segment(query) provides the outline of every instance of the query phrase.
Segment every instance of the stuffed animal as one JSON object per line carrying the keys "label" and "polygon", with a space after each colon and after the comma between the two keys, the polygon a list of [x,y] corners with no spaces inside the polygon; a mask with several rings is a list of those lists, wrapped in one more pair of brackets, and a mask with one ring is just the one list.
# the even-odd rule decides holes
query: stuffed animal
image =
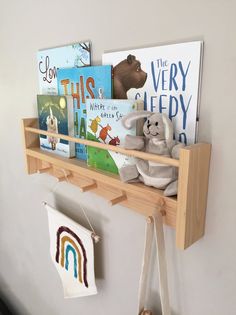
{"label": "stuffed animal", "polygon": [[[139,111],[135,112],[132,112],[122,118],[122,124],[126,129],[130,129],[135,122],[140,119],[147,118],[147,119],[143,126],[143,132],[144,136],[135,136],[127,135],[125,139],[125,143],[124,147],[127,149],[132,149],[141,150],[149,153],[161,155],[168,157],[179,158],[179,149],[184,146],[182,143],[176,143],[173,139],[173,126],[171,121],[166,114],[156,113],[145,111]],[[141,159],[137,159],[136,165],[128,165],[120,168],[119,173],[122,181],[127,182],[141,181],[146,185],[155,187],[159,189],[163,189],[165,196],[177,195],[177,168],[167,165]]]}

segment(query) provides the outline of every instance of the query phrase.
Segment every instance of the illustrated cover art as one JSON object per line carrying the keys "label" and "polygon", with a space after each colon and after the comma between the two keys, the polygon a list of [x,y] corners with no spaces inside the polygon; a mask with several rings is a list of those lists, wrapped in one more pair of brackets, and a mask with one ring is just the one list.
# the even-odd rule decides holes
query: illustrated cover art
{"label": "illustrated cover art", "polygon": [[[112,66],[91,66],[91,67],[60,69],[58,71],[58,89],[60,95],[72,95],[74,101],[74,105],[75,137],[86,139],[86,99],[91,98],[93,99],[98,98],[112,98]],[[86,146],[81,144],[76,144],[76,156],[78,159],[87,160]]]}
{"label": "illustrated cover art", "polygon": [[[129,130],[125,129],[121,123],[122,117],[133,111],[139,110],[143,110],[143,102],[132,100],[97,99],[89,99],[86,101],[87,115],[87,139],[90,140],[116,146],[123,146],[124,144],[125,136],[128,134],[136,136],[142,134],[142,125],[138,124]],[[100,149],[88,146],[88,165],[96,168],[118,174],[119,168],[128,164],[135,163],[135,159],[109,150]]]}
{"label": "illustrated cover art", "polygon": [[37,56],[38,69],[39,85],[40,94],[49,94],[54,95],[58,94],[57,78],[57,74],[58,68],[81,67],[85,66],[89,66],[91,62],[91,53],[90,42],[82,42],[69,45],[47,49],[38,51]]}
{"label": "illustrated cover art", "polygon": [[[43,95],[37,95],[37,100],[39,123],[39,129],[47,131],[53,133],[57,133],[67,135],[74,136],[74,130],[73,107],[73,98],[70,96]],[[41,149],[58,154],[65,157],[71,157],[75,156],[75,144],[71,142],[51,136],[40,135],[40,145]]]}
{"label": "illustrated cover art", "polygon": [[128,98],[144,100],[145,109],[152,111],[156,111],[166,113],[173,122],[175,133],[175,139],[186,144],[191,144],[196,141],[197,131],[196,133],[198,116],[202,58],[203,42],[199,41],[162,46],[107,53],[103,54],[103,64],[110,64],[114,66],[113,70],[114,82],[114,98]]}

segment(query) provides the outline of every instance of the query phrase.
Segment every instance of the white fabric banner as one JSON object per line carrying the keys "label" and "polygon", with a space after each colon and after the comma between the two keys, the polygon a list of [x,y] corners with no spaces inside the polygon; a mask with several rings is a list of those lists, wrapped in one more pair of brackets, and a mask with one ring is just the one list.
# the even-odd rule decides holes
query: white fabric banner
{"label": "white fabric banner", "polygon": [[87,296],[97,294],[97,290],[95,282],[94,267],[94,249],[93,245],[92,232],[85,228],[50,206],[46,204],[45,206],[48,213],[48,217],[50,240],[50,251],[53,262],[60,276],[63,285],[65,298],[69,298]]}

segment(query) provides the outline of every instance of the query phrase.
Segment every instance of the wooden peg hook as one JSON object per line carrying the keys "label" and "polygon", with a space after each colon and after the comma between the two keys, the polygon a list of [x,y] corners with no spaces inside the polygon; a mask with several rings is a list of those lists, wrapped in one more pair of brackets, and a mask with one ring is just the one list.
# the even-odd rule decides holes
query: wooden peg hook
{"label": "wooden peg hook", "polygon": [[52,169],[52,168],[51,164],[50,166],[39,169],[38,170],[37,172],[40,174],[46,173]]}
{"label": "wooden peg hook", "polygon": [[153,221],[153,217],[152,216],[148,216],[146,220],[147,220],[147,223],[151,224]]}
{"label": "wooden peg hook", "polygon": [[[165,203],[164,199],[162,198],[160,198],[160,200],[157,206],[155,211],[154,212],[153,214],[154,216],[157,211],[160,212],[160,213],[163,217],[166,216]],[[152,223],[153,219],[153,216],[149,216],[148,218],[147,216],[147,221],[148,223]]]}
{"label": "wooden peg hook", "polygon": [[58,182],[68,181],[72,176],[73,178],[73,174],[69,171],[63,170],[62,175],[57,176]]}
{"label": "wooden peg hook", "polygon": [[86,192],[97,188],[97,183],[94,181],[90,182],[92,183],[82,185],[81,184],[80,189],[82,192]]}
{"label": "wooden peg hook", "polygon": [[117,204],[123,201],[127,200],[127,196],[126,196],[125,192],[122,191],[120,195],[113,198],[109,200],[109,204],[112,206]]}
{"label": "wooden peg hook", "polygon": [[166,216],[166,210],[164,209],[165,207],[165,200],[162,198],[161,197],[159,204],[159,206],[160,210],[159,210],[162,216]]}

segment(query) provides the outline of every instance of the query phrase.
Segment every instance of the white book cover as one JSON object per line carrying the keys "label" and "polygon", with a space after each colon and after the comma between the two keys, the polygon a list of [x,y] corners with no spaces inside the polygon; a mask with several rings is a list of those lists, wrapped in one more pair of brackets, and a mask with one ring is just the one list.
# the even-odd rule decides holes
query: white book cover
{"label": "white book cover", "polygon": [[156,111],[166,113],[172,121],[174,125],[175,135],[175,139],[189,145],[196,141],[197,134],[197,125],[199,106],[200,83],[201,75],[202,58],[203,42],[201,41],[190,42],[168,45],[115,52],[104,53],[102,60],[104,65],[113,65],[114,79],[114,98],[127,98],[144,100],[145,108],[150,111]]}
{"label": "white book cover", "polygon": [[91,62],[91,47],[90,42],[81,42],[77,43],[48,49],[38,51],[37,56],[37,63],[39,82],[39,86],[40,94],[49,94],[54,95],[58,94],[57,73],[58,68],[66,68],[77,67],[90,66]]}

